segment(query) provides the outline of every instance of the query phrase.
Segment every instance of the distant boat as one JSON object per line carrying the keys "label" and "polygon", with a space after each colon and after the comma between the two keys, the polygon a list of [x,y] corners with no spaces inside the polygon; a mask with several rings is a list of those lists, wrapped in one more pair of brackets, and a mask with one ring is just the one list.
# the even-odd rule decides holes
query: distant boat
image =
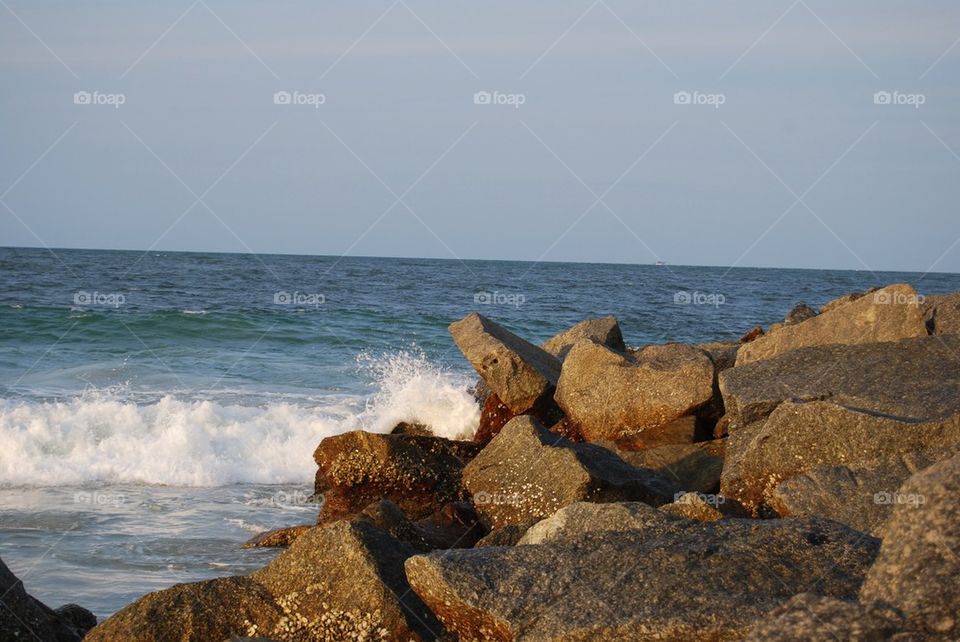
{"label": "distant boat", "polygon": [[656,266],[665,266],[666,264],[665,262],[661,260],[657,260],[655,263]]}

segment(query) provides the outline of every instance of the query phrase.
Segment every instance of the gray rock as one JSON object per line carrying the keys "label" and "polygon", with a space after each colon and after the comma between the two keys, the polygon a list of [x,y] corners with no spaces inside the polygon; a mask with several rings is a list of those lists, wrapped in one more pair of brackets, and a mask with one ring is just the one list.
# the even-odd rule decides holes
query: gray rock
{"label": "gray rock", "polygon": [[636,532],[659,527],[675,519],[642,502],[626,502],[599,504],[586,502],[579,502],[562,508],[552,515],[531,526],[517,543],[521,545],[533,545],[551,542],[569,540],[588,533],[629,531]]}
{"label": "gray rock", "polygon": [[583,339],[591,339],[616,351],[624,352],[626,349],[620,327],[615,317],[609,316],[601,318],[588,319],[581,322],[569,329],[556,335],[542,344],[542,348],[562,362],[574,344]]}
{"label": "gray rock", "polygon": [[690,345],[674,344],[648,346],[626,356],[592,341],[580,341],[567,355],[556,391],[556,401],[572,423],[576,425],[586,440],[618,439],[626,437],[650,441],[650,445],[662,445],[664,428],[681,418],[693,415],[713,401],[715,368],[712,360],[704,351]]}
{"label": "gray rock", "polygon": [[514,413],[523,413],[537,406],[550,402],[560,374],[560,362],[556,357],[519,337],[492,321],[476,313],[472,313],[463,319],[450,325],[449,330],[455,343],[476,371],[504,404]]}
{"label": "gray rock", "polygon": [[772,327],[767,334],[743,345],[737,355],[737,367],[760,360],[769,359],[790,350],[820,345],[841,344],[847,345],[898,340],[927,334],[916,291],[910,285],[892,285],[853,301],[833,308],[801,323]]}
{"label": "gray rock", "polygon": [[496,528],[548,516],[564,506],[580,501],[604,502],[637,500],[655,504],[670,502],[677,489],[671,482],[653,471],[634,468],[608,450],[592,444],[577,444],[547,430],[534,419],[525,415],[511,420],[502,430],[463,470],[463,482],[486,526]]}
{"label": "gray rock", "polygon": [[906,421],[825,402],[794,403],[785,401],[764,421],[746,426],[732,433],[728,439],[726,458],[721,480],[721,493],[740,502],[749,509],[756,510],[763,504],[769,504],[774,490],[781,482],[818,468],[841,466],[864,468],[880,467],[878,462],[893,459],[900,453],[929,449],[947,449],[960,443],[960,414],[944,421],[921,423]]}
{"label": "gray rock", "polygon": [[894,458],[881,461],[868,468],[854,468],[843,466],[815,468],[781,483],[773,490],[768,504],[780,515],[817,516],[829,518],[878,537],[883,527],[892,512],[897,490],[908,477],[956,452],[958,446],[947,450],[898,453]]}
{"label": "gray rock", "polygon": [[955,335],[960,334],[960,292],[947,294],[927,295],[921,306],[927,328],[930,334],[941,335]]}
{"label": "gray rock", "polygon": [[499,546],[514,546],[520,541],[530,527],[539,522],[539,520],[533,519],[521,524],[510,524],[493,530],[487,535],[477,542],[475,546],[477,548]]}
{"label": "gray rock", "polygon": [[757,618],[801,591],[809,591],[844,599],[854,597],[877,548],[877,541],[831,521],[785,519],[763,521],[725,520],[709,524],[675,519],[637,531],[595,532],[543,544],[416,555],[405,563],[410,584],[449,629],[463,639],[510,640],[731,640],[744,636]]}
{"label": "gray rock", "polygon": [[903,613],[912,624],[931,634],[954,640],[960,638],[960,508],[960,454],[936,464],[913,476],[899,489],[893,515],[882,531],[883,544],[879,556],[867,575],[860,596],[861,603],[871,605],[890,606]]}
{"label": "gray rock", "polygon": [[784,604],[777,607],[758,621],[751,630],[745,642],[820,642],[826,639],[842,642],[883,642],[889,640],[911,642],[921,639],[916,631],[909,630],[905,622],[894,611],[866,608],[858,603],[810,593],[803,593],[795,596]]}
{"label": "gray rock", "polygon": [[694,492],[683,494],[673,502],[660,507],[660,511],[676,516],[703,522],[712,522],[722,519],[726,516],[720,509],[725,498],[717,496],[709,496]]}
{"label": "gray rock", "polygon": [[764,418],[785,400],[803,401],[828,400],[838,404],[915,421],[945,419],[960,412],[960,336],[931,337],[926,336],[893,342],[852,345],[819,346],[794,350],[774,358],[726,370],[719,374],[719,383],[732,435],[738,425],[744,425]]}
{"label": "gray rock", "polygon": [[85,609],[71,603],[59,608],[55,611],[27,593],[21,581],[0,558],[0,640],[38,640],[54,642],[79,642],[96,623],[96,617]]}
{"label": "gray rock", "polygon": [[627,463],[635,467],[653,470],[674,481],[681,490],[705,493],[714,493],[718,491],[724,462],[725,440],[715,440],[690,444],[671,444],[645,450],[630,451],[617,448],[615,442],[595,442],[610,449]]}
{"label": "gray rock", "polygon": [[787,314],[784,321],[784,325],[794,325],[815,317],[819,313],[803,303],[799,303]]}

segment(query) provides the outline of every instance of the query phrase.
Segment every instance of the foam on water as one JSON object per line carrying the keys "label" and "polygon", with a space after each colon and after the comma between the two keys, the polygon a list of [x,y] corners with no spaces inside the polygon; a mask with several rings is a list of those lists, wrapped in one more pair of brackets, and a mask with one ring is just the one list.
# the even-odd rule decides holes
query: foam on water
{"label": "foam on water", "polygon": [[183,486],[218,486],[239,483],[273,484],[309,482],[316,469],[311,455],[321,438],[359,428],[379,432],[389,431],[399,420],[429,424],[439,436],[469,437],[477,423],[479,410],[467,390],[468,380],[441,370],[419,354],[404,352],[377,358],[363,356],[360,366],[373,380],[375,392],[369,397],[331,398],[326,404],[307,406],[279,401],[258,407],[166,396],[150,404],[138,404],[117,391],[93,391],[65,401],[35,402],[0,400],[0,486],[78,485],[89,482],[132,483]]}

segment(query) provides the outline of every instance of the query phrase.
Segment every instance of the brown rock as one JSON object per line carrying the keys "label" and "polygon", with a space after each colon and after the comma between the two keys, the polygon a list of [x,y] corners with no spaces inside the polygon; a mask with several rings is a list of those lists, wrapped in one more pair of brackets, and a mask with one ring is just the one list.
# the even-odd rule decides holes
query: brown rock
{"label": "brown rock", "polygon": [[656,473],[632,467],[604,448],[590,444],[577,444],[545,429],[533,417],[521,416],[512,420],[503,429],[463,471],[463,481],[485,525],[490,528],[523,523],[532,519],[546,517],[565,505],[580,501],[607,502],[612,501],[637,500],[655,504],[670,502],[677,489],[671,482]]}
{"label": "brown rock", "polygon": [[448,503],[465,498],[460,482],[461,473],[466,460],[480,450],[480,446],[471,442],[456,442],[440,438],[405,435],[386,435],[355,431],[325,438],[313,454],[318,466],[316,493],[324,495],[324,503],[320,513],[319,524],[352,517],[374,502],[384,498],[392,499],[410,519],[420,519],[438,510]]}
{"label": "brown rock", "polygon": [[739,340],[740,343],[748,343],[764,335],[764,329],[760,326],[755,326],[741,336]]}
{"label": "brown rock", "polygon": [[843,600],[810,593],[800,593],[776,608],[756,622],[745,642],[819,642],[825,639],[854,642],[882,642],[888,640],[903,642],[911,642],[923,639],[918,632],[908,629],[904,620],[891,610],[867,608],[854,601]]}
{"label": "brown rock", "polygon": [[45,642],[79,642],[96,623],[96,617],[85,609],[73,604],[69,604],[54,610],[28,594],[19,578],[0,559],[0,639],[12,641],[19,640],[41,640]]}
{"label": "brown rock", "polygon": [[892,285],[851,302],[837,306],[803,322],[779,327],[743,346],[737,354],[737,367],[757,361],[770,358],[794,349],[821,345],[840,344],[847,345],[898,340],[906,338],[923,336],[927,334],[916,291],[910,285]]}
{"label": "brown rock", "polygon": [[515,335],[492,321],[476,313],[472,313],[463,319],[450,325],[449,330],[455,342],[470,363],[491,389],[508,408],[515,413],[522,413],[540,404],[549,403],[558,380],[560,371],[560,363],[553,355]]}
{"label": "brown rock", "polygon": [[590,339],[607,347],[623,353],[626,349],[619,325],[615,317],[608,316],[602,318],[588,319],[581,322],[569,329],[556,335],[544,343],[541,347],[562,362],[572,347],[580,340]]}
{"label": "brown rock", "polygon": [[821,306],[819,313],[822,314],[829,311],[857,300],[868,294],[871,294],[880,288],[873,288],[863,291],[859,291],[848,293],[830,301]]}
{"label": "brown rock", "polygon": [[784,323],[786,325],[794,325],[815,317],[819,313],[803,303],[799,303],[786,315]]}
{"label": "brown rock", "polygon": [[535,417],[545,426],[552,429],[563,417],[552,398],[547,402],[540,402],[526,412],[518,414],[512,411],[500,401],[496,394],[491,393],[483,403],[478,431],[474,435],[473,441],[484,446],[498,434],[502,427],[512,419],[521,414],[527,414]]}
{"label": "brown rock", "polygon": [[713,401],[714,364],[705,352],[689,345],[677,344],[649,346],[631,355],[623,355],[592,341],[581,341],[567,354],[556,393],[556,400],[571,422],[576,425],[587,440],[616,439],[628,436],[650,440],[651,446],[664,444],[662,430],[676,420],[693,415]]}
{"label": "brown rock", "polygon": [[241,548],[283,547],[287,547],[301,535],[315,525],[303,525],[277,528],[258,534],[243,544]]}
{"label": "brown rock", "polygon": [[947,294],[929,295],[925,297],[921,306],[926,326],[930,334],[941,335],[955,335],[960,334],[960,292]]}
{"label": "brown rock", "polygon": [[726,515],[719,509],[721,497],[710,497],[700,493],[685,493],[671,503],[661,506],[659,510],[673,515],[702,522],[711,522],[723,519]]}
{"label": "brown rock", "polygon": [[477,548],[499,546],[513,546],[517,544],[532,525],[538,523],[539,519],[533,519],[521,524],[511,524],[494,529],[487,535],[478,541],[475,546]]}
{"label": "brown rock", "polygon": [[597,442],[598,444],[611,449],[626,462],[635,467],[653,470],[674,481],[681,490],[705,493],[716,493],[719,489],[721,472],[723,468],[725,442],[720,440],[687,444],[674,444],[646,450],[635,451],[621,450],[613,442]]}

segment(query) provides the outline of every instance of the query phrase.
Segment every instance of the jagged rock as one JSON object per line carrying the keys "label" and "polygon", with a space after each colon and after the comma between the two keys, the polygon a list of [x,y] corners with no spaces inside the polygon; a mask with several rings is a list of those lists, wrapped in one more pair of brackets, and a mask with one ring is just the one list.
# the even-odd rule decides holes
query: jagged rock
{"label": "jagged rock", "polygon": [[929,449],[947,449],[960,443],[960,414],[944,421],[921,423],[900,420],[826,402],[793,403],[784,401],[765,421],[746,426],[732,433],[728,440],[725,464],[721,477],[721,492],[755,511],[763,504],[769,504],[774,489],[782,482],[814,469],[841,465],[868,468],[881,461],[892,459],[899,453]]}
{"label": "jagged rock", "polygon": [[743,345],[738,353],[737,367],[760,360],[769,359],[790,350],[820,345],[843,344],[847,345],[898,340],[927,334],[916,291],[910,285],[892,285],[848,303],[837,306],[803,322],[773,328],[765,335]]}
{"label": "jagged rock", "polygon": [[474,546],[487,532],[473,506],[465,502],[452,502],[426,518],[416,522],[416,526],[432,548],[469,548]]}
{"label": "jagged rock", "polygon": [[325,496],[318,523],[353,517],[378,499],[391,498],[412,520],[425,517],[452,501],[464,499],[460,478],[465,461],[479,451],[480,446],[471,442],[456,442],[440,438],[408,435],[387,435],[356,431],[325,438],[313,454],[318,467],[315,493]]}
{"label": "jagged rock", "polygon": [[96,617],[85,609],[74,604],[69,604],[53,610],[27,593],[20,579],[0,560],[0,640],[41,640],[45,642],[79,642],[96,623]]}
{"label": "jagged rock", "polygon": [[713,502],[708,501],[708,497],[700,493],[685,493],[671,503],[660,507],[661,511],[677,516],[703,522],[712,522],[722,519],[726,516],[719,508],[721,497],[712,496]]}
{"label": "jagged rock", "polygon": [[505,640],[524,639],[605,640],[731,640],[744,636],[757,618],[799,592],[809,591],[844,599],[853,598],[877,549],[877,541],[831,521],[786,519],[765,521],[727,520],[706,524],[676,518],[635,531],[593,532],[537,545],[478,549],[414,556],[405,563],[410,584],[449,630],[465,639]]}
{"label": "jagged rock", "polygon": [[607,502],[612,501],[638,500],[657,505],[671,500],[677,487],[657,473],[632,467],[608,450],[592,444],[577,444],[549,431],[530,416],[521,416],[510,421],[502,430],[463,470],[463,482],[486,526],[496,528],[550,515],[563,506],[579,501]]}
{"label": "jagged rock", "polygon": [[472,313],[463,319],[450,325],[449,330],[457,346],[490,388],[511,411],[519,414],[535,408],[550,405],[560,372],[560,363],[553,355],[515,335],[492,321],[476,313]]}
{"label": "jagged rock", "polygon": [[714,363],[716,373],[735,366],[736,356],[739,350],[741,344],[738,342],[717,342],[698,344],[695,346],[708,354]]}
{"label": "jagged rock", "polygon": [[611,315],[603,318],[589,319],[582,321],[571,328],[556,335],[542,344],[542,348],[562,362],[574,344],[581,340],[591,339],[616,351],[624,352],[626,348],[620,328],[616,318]]}
{"label": "jagged rock", "polygon": [[955,335],[960,334],[960,292],[947,294],[929,295],[925,297],[921,306],[928,333],[938,335]]}
{"label": "jagged rock", "polygon": [[897,453],[895,458],[881,461],[868,468],[853,468],[845,466],[815,468],[781,483],[773,490],[769,500],[770,507],[782,516],[822,516],[845,524],[878,537],[898,500],[897,489],[912,475],[956,452],[959,446],[948,450]]}
{"label": "jagged rock", "polygon": [[550,516],[530,526],[516,544],[523,545],[532,545],[569,540],[588,533],[632,531],[638,532],[659,526],[675,519],[642,502],[621,502],[601,504],[579,502],[562,508]]}
{"label": "jagged rock", "polygon": [[392,429],[391,434],[422,436],[434,436],[432,430],[426,425],[418,423],[400,422]]}
{"label": "jagged rock", "polygon": [[771,359],[736,367],[719,373],[719,384],[726,410],[724,421],[731,425],[731,436],[737,427],[763,419],[785,400],[805,401],[828,400],[837,404],[916,421],[944,419],[960,412],[960,337],[949,336],[933,337],[927,336],[891,342],[851,345],[819,346],[794,350]]}
{"label": "jagged rock", "polygon": [[876,561],[868,573],[860,594],[861,603],[872,605],[890,606],[902,612],[911,624],[943,639],[958,639],[960,635],[960,508],[960,455],[955,455],[911,477],[898,491],[901,497],[918,499],[896,503],[892,516],[882,531],[883,544]]}
{"label": "jagged rock", "polygon": [[670,445],[690,445],[696,440],[700,430],[700,424],[697,417],[689,415],[674,420],[650,430],[637,433],[624,434],[615,440],[617,448],[627,451],[640,451]]}
{"label": "jagged rock", "polygon": [[694,415],[713,401],[715,367],[710,357],[697,347],[681,344],[653,345],[625,356],[591,340],[578,342],[566,356],[556,393],[556,401],[572,423],[576,425],[586,440],[617,439],[627,436],[650,439],[651,444],[659,445],[660,429],[683,417]]}
{"label": "jagged rock", "polygon": [[719,490],[720,478],[724,463],[725,440],[716,440],[689,444],[673,444],[645,450],[633,451],[620,449],[615,442],[595,442],[608,448],[629,464],[638,468],[651,469],[674,481],[681,490],[705,493],[714,493]]}
{"label": "jagged rock", "polygon": [[475,546],[477,548],[497,546],[513,546],[517,544],[525,534],[529,528],[541,520],[533,519],[521,524],[510,524],[493,530],[487,535],[478,541]]}
{"label": "jagged rock", "polygon": [[420,640],[435,639],[443,629],[407,585],[402,563],[416,551],[370,524],[343,521],[309,530],[267,566],[245,577],[232,577],[178,585],[140,598],[95,628],[86,639],[95,642],[133,642],[219,640],[240,636],[259,636],[286,641],[314,639]]}
{"label": "jagged rock", "polygon": [[774,609],[755,624],[745,642],[819,642],[826,639],[848,642],[881,642],[889,640],[901,642],[911,642],[921,639],[916,631],[909,630],[904,620],[891,610],[869,609],[858,603],[810,593],[801,593]]}
{"label": "jagged rock", "polygon": [[784,325],[794,325],[815,317],[819,313],[803,303],[799,303],[787,314],[784,321]]}
{"label": "jagged rock", "polygon": [[836,298],[824,304],[820,308],[819,313],[822,314],[829,311],[846,304],[857,300],[868,294],[872,294],[880,288],[873,288],[863,291],[859,291],[851,292]]}
{"label": "jagged rock", "polygon": [[301,535],[308,530],[313,528],[313,524],[284,527],[269,530],[261,533],[255,536],[242,545],[242,548],[283,547],[287,547]]}
{"label": "jagged rock", "polygon": [[485,399],[482,406],[479,426],[474,436],[473,441],[484,446],[501,431],[503,426],[516,416],[527,414],[534,416],[545,426],[553,430],[557,423],[562,420],[562,413],[554,402],[538,404],[525,413],[515,413],[501,401],[496,394],[492,393]]}
{"label": "jagged rock", "polygon": [[750,342],[764,335],[764,329],[760,326],[755,326],[742,335],[739,340],[741,344]]}

